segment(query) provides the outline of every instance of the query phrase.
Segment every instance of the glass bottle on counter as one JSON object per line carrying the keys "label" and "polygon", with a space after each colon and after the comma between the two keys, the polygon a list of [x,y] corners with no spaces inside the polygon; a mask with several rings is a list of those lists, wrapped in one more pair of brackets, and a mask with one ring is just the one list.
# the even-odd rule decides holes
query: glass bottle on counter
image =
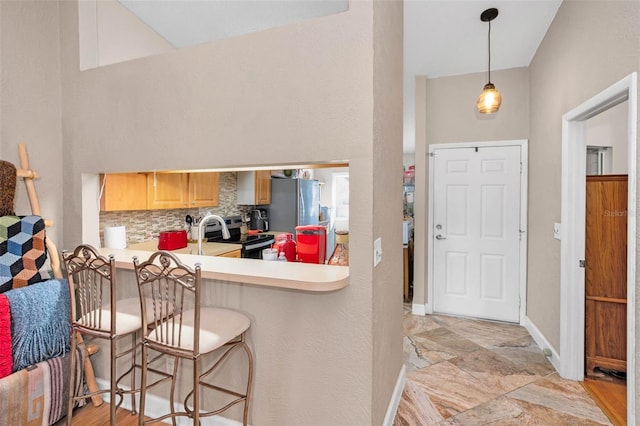
{"label": "glass bottle on counter", "polygon": [[332,254],[327,263],[328,265],[349,266],[348,231],[335,231],[336,237],[336,246]]}

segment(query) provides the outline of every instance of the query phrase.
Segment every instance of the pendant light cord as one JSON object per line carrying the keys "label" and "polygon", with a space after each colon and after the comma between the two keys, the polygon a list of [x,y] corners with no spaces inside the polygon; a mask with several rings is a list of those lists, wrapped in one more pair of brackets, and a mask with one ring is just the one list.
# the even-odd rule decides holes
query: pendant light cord
{"label": "pendant light cord", "polygon": [[488,25],[489,23],[488,34],[488,83],[491,83],[491,76],[490,78],[491,70],[491,40],[490,36],[491,32],[491,20],[489,20]]}

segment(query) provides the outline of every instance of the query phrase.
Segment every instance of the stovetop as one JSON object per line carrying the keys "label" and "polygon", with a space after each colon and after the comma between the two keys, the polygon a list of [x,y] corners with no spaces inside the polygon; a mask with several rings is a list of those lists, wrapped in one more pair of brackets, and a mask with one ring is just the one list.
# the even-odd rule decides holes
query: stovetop
{"label": "stovetop", "polygon": [[242,234],[240,229],[242,224],[242,220],[240,216],[231,216],[223,218],[230,233],[230,238],[225,240],[222,236],[222,226],[217,221],[213,221],[205,225],[205,231],[204,236],[208,242],[243,244],[248,244],[271,240],[275,240],[275,236],[268,234],[262,234],[250,235]]}
{"label": "stovetop", "polygon": [[274,236],[269,234],[257,235],[251,235],[241,234],[235,235],[230,230],[231,236],[229,239],[223,239],[221,231],[219,235],[209,235],[205,234],[208,242],[227,243],[241,244],[257,242],[272,239],[274,239]]}

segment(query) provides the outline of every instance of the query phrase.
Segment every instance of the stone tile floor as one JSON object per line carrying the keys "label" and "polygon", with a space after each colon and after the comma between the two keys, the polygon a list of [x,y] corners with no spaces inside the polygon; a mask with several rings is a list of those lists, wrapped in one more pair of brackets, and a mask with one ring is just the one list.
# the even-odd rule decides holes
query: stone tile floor
{"label": "stone tile floor", "polygon": [[406,306],[403,323],[406,381],[394,425],[597,425],[612,424],[579,383],[562,379],[524,328],[518,325],[440,315],[414,316]]}

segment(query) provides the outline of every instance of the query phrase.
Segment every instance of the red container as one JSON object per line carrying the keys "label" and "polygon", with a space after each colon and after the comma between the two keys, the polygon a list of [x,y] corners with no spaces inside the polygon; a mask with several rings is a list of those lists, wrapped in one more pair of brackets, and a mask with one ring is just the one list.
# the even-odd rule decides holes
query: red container
{"label": "red container", "polygon": [[159,237],[158,250],[173,250],[183,248],[188,246],[186,230],[173,230],[171,231],[164,231],[160,232]]}
{"label": "red container", "polygon": [[288,262],[296,262],[296,243],[293,239],[293,234],[289,233],[284,233],[276,235],[275,240],[275,246],[278,250],[278,256],[280,252],[284,252],[286,258]]}
{"label": "red container", "polygon": [[296,226],[297,253],[299,262],[308,263],[324,264],[326,257],[326,227],[317,225]]}

